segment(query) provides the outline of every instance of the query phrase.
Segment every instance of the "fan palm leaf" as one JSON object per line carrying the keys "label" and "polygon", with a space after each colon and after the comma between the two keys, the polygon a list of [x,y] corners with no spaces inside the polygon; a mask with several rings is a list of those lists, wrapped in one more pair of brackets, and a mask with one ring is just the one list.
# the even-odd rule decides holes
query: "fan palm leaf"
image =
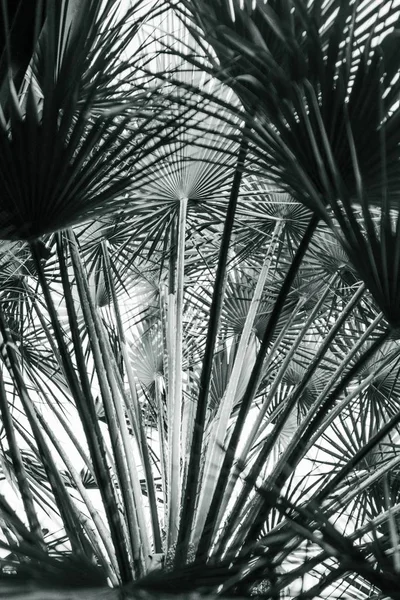
{"label": "fan palm leaf", "polygon": [[[141,184],[144,171],[133,173],[141,159],[153,161],[150,157],[171,135],[171,126],[178,122],[150,100],[138,66],[136,82],[132,74],[133,64],[118,57],[125,46],[131,42],[146,15],[138,4],[127,13],[128,28],[122,19],[115,20],[115,2],[107,2],[101,10],[96,3],[86,3],[78,8],[71,21],[68,17],[74,6],[73,1],[56,6],[47,2],[44,30],[33,48],[32,73],[27,75],[27,82],[18,97],[13,82],[9,80],[9,94],[2,107],[0,146],[2,161],[1,181],[2,189],[2,239],[34,239],[77,222],[125,205],[127,192],[135,181],[136,190]],[[115,87],[117,79],[129,101],[120,108],[120,96]],[[98,103],[103,99],[118,110],[98,111]]]}
{"label": "fan palm leaf", "polygon": [[313,2],[306,7],[300,2],[278,1],[266,4],[262,2],[228,3],[188,2],[184,5],[215,51],[219,62],[214,72],[231,85],[248,111],[256,107],[252,138],[260,161],[270,178],[282,185],[296,198],[321,216],[334,229],[356,267],[391,323],[396,327],[398,301],[397,278],[398,246],[396,201],[398,149],[397,128],[398,67],[395,50],[399,9],[394,3],[381,1],[373,14],[370,2],[352,4]]}

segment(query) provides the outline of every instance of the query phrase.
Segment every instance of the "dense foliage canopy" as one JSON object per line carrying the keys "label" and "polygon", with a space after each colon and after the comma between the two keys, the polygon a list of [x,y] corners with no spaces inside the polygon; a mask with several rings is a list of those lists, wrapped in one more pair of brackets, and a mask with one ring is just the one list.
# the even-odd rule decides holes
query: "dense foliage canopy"
{"label": "dense foliage canopy", "polygon": [[175,1],[67,0],[27,2],[1,2],[2,30],[0,64],[0,550],[0,593],[45,594],[71,587],[105,587],[95,597],[110,597],[106,584],[133,592],[202,593],[277,598],[400,598],[400,342],[400,176],[400,54],[398,50],[400,7],[391,0],[187,0]]}

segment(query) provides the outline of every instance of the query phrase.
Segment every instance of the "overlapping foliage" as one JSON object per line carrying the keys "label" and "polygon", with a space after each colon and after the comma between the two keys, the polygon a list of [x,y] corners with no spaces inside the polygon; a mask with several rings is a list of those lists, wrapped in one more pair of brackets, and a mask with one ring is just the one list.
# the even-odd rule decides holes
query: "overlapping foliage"
{"label": "overlapping foliage", "polygon": [[32,578],[32,586],[122,585],[131,590],[258,595],[268,598],[399,597],[399,403],[398,282],[398,61],[396,49],[398,10],[393,2],[280,1],[185,0],[178,5],[138,2],[122,16],[120,2],[62,2],[39,6],[31,56],[22,86],[12,69],[13,45],[6,42],[1,93],[0,194],[0,329],[2,344],[0,379],[1,436],[0,544],[4,551],[2,578],[15,587]]}

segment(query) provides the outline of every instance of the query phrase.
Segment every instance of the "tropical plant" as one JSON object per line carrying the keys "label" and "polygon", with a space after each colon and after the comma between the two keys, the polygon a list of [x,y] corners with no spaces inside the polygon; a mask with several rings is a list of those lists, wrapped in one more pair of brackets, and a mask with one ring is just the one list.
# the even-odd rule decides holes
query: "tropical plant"
{"label": "tropical plant", "polygon": [[122,586],[126,593],[192,592],[278,598],[399,598],[399,368],[397,266],[399,256],[397,195],[398,115],[397,9],[394,3],[359,2],[280,0],[263,1],[184,0],[178,4],[136,2],[121,16],[118,0],[77,2],[38,3],[30,56],[15,69],[14,21],[7,30],[6,3],[1,4],[6,30],[0,101],[0,231],[1,435],[0,543],[4,593],[55,593],[56,588],[88,586]]}

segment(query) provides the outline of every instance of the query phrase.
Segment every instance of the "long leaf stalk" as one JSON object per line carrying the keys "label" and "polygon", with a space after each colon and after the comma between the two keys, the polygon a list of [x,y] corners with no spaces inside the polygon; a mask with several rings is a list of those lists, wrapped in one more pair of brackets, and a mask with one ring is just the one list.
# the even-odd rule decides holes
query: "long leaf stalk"
{"label": "long leaf stalk", "polygon": [[43,464],[58,508],[67,534],[71,543],[72,550],[76,552],[85,554],[88,550],[86,541],[82,534],[77,512],[70,499],[61,476],[51,454],[38,421],[33,404],[30,398],[14,353],[10,348],[8,350],[10,365],[10,370],[24,410],[28,420],[37,445],[39,455]]}
{"label": "long leaf stalk", "polygon": [[120,492],[123,499],[126,513],[126,525],[128,530],[134,565],[138,576],[144,572],[144,561],[143,550],[149,552],[149,548],[146,538],[147,534],[144,518],[140,519],[141,515],[141,494],[139,480],[132,453],[132,446],[128,437],[124,411],[121,405],[120,398],[110,363],[105,353],[105,345],[101,343],[101,331],[99,325],[95,323],[97,316],[96,309],[93,305],[88,284],[83,269],[76,244],[76,239],[69,233],[68,238],[75,278],[91,346],[97,375],[100,387],[115,460],[120,487]]}
{"label": "long leaf stalk", "polygon": [[[382,316],[378,315],[343,360],[338,367],[323,390],[315,401],[312,407],[299,427],[289,445],[281,457],[269,479],[269,484],[274,485],[280,475],[285,471],[285,477],[282,481],[288,478],[295,467],[301,459],[309,446],[309,441],[305,443],[304,433],[315,415],[320,411],[332,389],[335,382],[339,381],[345,370],[355,358],[366,341],[382,320]],[[360,297],[361,286],[349,304],[346,310],[342,312],[346,318],[354,307],[356,298]],[[288,468],[289,464],[286,457],[293,453],[296,453],[296,461],[291,472]],[[330,345],[323,343],[324,353]],[[327,335],[328,343],[332,339],[331,335]],[[345,321],[341,320],[342,324]],[[311,439],[308,436],[307,440]],[[301,453],[300,448],[303,448]]]}
{"label": "long leaf stalk", "polygon": [[[232,510],[227,518],[227,523],[221,539],[218,543],[218,557],[223,553],[233,528],[237,527],[239,516],[259,475],[276,443],[282,430],[294,408],[297,401],[297,394],[292,394],[288,399],[282,412],[274,425],[274,429],[268,437],[261,451],[244,482],[243,486]],[[314,307],[281,364],[258,416],[250,433],[242,454],[242,458],[238,460],[235,469],[237,478],[240,472],[240,466],[247,455],[251,445],[257,434],[259,426],[275,395],[285,373],[300,345],[324,304],[337,277],[335,274],[328,283],[323,293]]]}
{"label": "long leaf stalk", "polygon": [[67,379],[65,372],[64,367],[63,361],[58,350],[57,345],[46,321],[39,306],[39,304],[35,295],[24,280],[24,289],[29,297],[36,314],[39,320],[42,330],[45,334],[50,346],[59,365],[61,371],[64,375],[65,379]]}
{"label": "long leaf stalk", "polygon": [[[120,429],[128,468],[129,475],[133,490],[133,494],[142,544],[141,551],[145,558],[151,552],[142,500],[142,494],[139,479],[138,471],[136,465],[128,432],[123,405],[120,398],[126,396],[118,388],[117,373],[118,373],[102,322],[98,314],[91,297],[86,278],[83,276],[82,280],[84,284],[87,299],[93,320],[105,369],[110,387],[117,417],[118,427]],[[76,260],[76,266],[79,268],[80,274],[84,275],[83,268],[76,245],[76,240],[71,240],[72,252]],[[147,459],[147,467],[150,467],[147,450],[147,441],[142,427],[140,430],[140,442],[139,447],[143,448],[143,453]],[[138,412],[139,429],[141,424],[141,416]],[[116,306],[118,307],[117,299],[115,295]],[[124,403],[127,404],[126,398]],[[122,321],[120,325],[122,328]],[[160,538],[158,542],[160,545]]]}
{"label": "long leaf stalk", "polygon": [[[308,559],[299,567],[288,574],[282,577],[281,582],[276,586],[279,591],[282,591],[295,581],[300,579],[304,582],[306,579],[308,573],[314,569],[327,558],[327,554],[324,550],[316,557]],[[334,571],[330,572],[328,576],[321,578],[320,583],[304,592],[301,592],[299,595],[293,596],[293,600],[304,600],[318,597],[322,591],[336,581],[340,577],[343,575],[343,570],[339,568]]]}
{"label": "long leaf stalk", "polygon": [[137,438],[139,438],[139,426],[137,421],[140,411],[139,405],[137,397],[136,386],[134,375],[129,357],[127,343],[119,305],[117,293],[115,287],[113,273],[113,266],[110,257],[107,243],[103,240],[102,245],[102,253],[104,258],[107,280],[110,288],[119,341],[130,392],[131,402],[134,408],[132,412],[133,420],[132,424]]}
{"label": "long leaf stalk", "polygon": [[[382,426],[378,432],[369,439],[337,474],[332,479],[327,486],[315,495],[315,499],[317,502],[321,502],[334,490],[363,459],[374,448],[400,423],[400,414],[395,414],[389,421]],[[383,334],[375,343],[374,346],[378,346],[379,341],[383,336],[387,340],[388,335]]]}
{"label": "long leaf stalk", "polygon": [[[31,532],[33,537],[37,539],[39,545],[45,546],[42,531],[35,506],[31,489],[21,455],[20,449],[17,440],[7,397],[2,371],[0,368],[0,404],[2,423],[5,430],[6,436],[16,478]],[[4,318],[0,306],[0,320],[4,328]]]}
{"label": "long leaf stalk", "polygon": [[[14,526],[9,519],[5,520],[3,516],[0,520],[0,528],[9,547],[14,544],[16,540],[20,537],[16,531]],[[3,510],[3,507],[0,509]],[[1,498],[0,501],[1,503]]]}
{"label": "long leaf stalk", "polygon": [[[174,435],[173,431],[174,421],[174,405],[175,399],[174,394],[176,387],[175,379],[178,375],[176,361],[177,357],[176,352],[176,284],[178,224],[173,220],[171,224],[170,233],[168,292],[167,308],[165,326],[167,357],[168,370],[167,389],[167,431],[168,439],[167,452],[168,460],[167,464],[168,470],[168,482],[167,493],[168,497],[167,508],[167,547],[172,547],[176,539],[176,528],[177,504],[179,496],[179,478],[180,464],[174,461],[176,454],[172,441]],[[173,476],[175,477],[175,486],[171,485]],[[180,444],[180,439],[175,436],[175,438]],[[172,519],[175,513],[175,521]]]}
{"label": "long leaf stalk", "polygon": [[83,447],[79,439],[60,410],[45,391],[41,383],[34,373],[30,372],[29,376],[38,390],[40,391],[41,397],[45,400],[48,407],[52,411],[71,442],[80,455],[85,465],[95,480],[95,472],[91,460],[86,451]]}
{"label": "long leaf stalk", "polygon": [[[386,579],[383,573],[373,569],[371,563],[368,559],[365,552],[356,547],[349,539],[344,536],[332,525],[323,517],[319,521],[319,514],[314,518],[314,513],[310,510],[299,509],[293,517],[291,513],[293,508],[290,503],[286,501],[281,496],[280,500],[279,511],[286,516],[293,531],[303,538],[310,541],[319,546],[331,556],[341,561],[341,568],[347,571],[351,564],[351,569],[363,575],[372,585],[376,585],[380,589],[389,592],[399,588],[396,587],[396,576],[386,573]],[[319,536],[315,535],[315,530],[312,524],[314,519],[322,529]],[[397,596],[390,595],[392,598]]]}
{"label": "long leaf stalk", "polygon": [[[304,455],[308,440],[310,437],[322,423],[325,416],[342,392],[363,366],[376,352],[390,336],[390,331],[386,330],[380,335],[370,347],[366,350],[332,390],[323,404],[316,403],[317,410],[316,414],[308,427],[302,428],[303,434],[299,439],[297,447],[291,447],[290,451],[286,450],[286,464],[287,471],[282,467],[271,474],[265,486],[265,490],[271,490],[275,494],[281,489],[283,484],[287,478],[287,472],[291,473],[300,460]],[[257,502],[257,505],[253,509],[251,516],[248,516],[248,521],[249,527],[246,542],[250,542],[256,538],[268,513],[272,506],[267,503],[271,500],[269,495],[264,501]],[[336,486],[338,482],[352,470],[353,464],[357,464],[359,455],[365,456],[365,452],[361,451],[342,469],[340,473],[335,476],[331,482],[332,487]],[[316,501],[321,502],[324,495],[322,492],[316,495]],[[400,422],[400,416],[397,421]],[[296,438],[298,433],[299,429],[296,433]]]}
{"label": "long leaf stalk", "polygon": [[344,568],[338,567],[322,577],[317,583],[295,597],[294,600],[308,600],[311,598],[316,598],[321,597],[322,592],[323,592],[333,584],[341,577],[346,573]]}
{"label": "long leaf stalk", "polygon": [[[35,410],[27,389],[19,364],[17,353],[10,339],[3,315],[0,309],[0,331],[7,349],[8,361],[8,368],[12,376],[27,418],[36,441],[39,454],[42,460],[67,533],[71,542],[72,548],[79,552],[85,552],[88,548],[85,540],[81,534],[81,528],[76,514],[76,510],[72,504],[66,491],[64,483],[59,473],[38,421]],[[43,541],[41,535],[38,540]]]}
{"label": "long leaf stalk", "polygon": [[208,397],[210,386],[214,352],[217,339],[226,284],[227,262],[242,178],[243,170],[248,151],[248,141],[247,136],[251,123],[251,119],[245,125],[242,133],[242,137],[238,153],[238,157],[232,183],[230,196],[227,208],[214,283],[206,341],[202,366],[193,432],[193,436],[188,464],[186,484],[182,501],[182,507],[175,559],[175,564],[179,565],[186,561],[188,547],[194,520],[203,441],[207,410]]}
{"label": "long leaf stalk", "polygon": [[160,468],[162,480],[163,503],[164,509],[164,522],[167,523],[167,503],[168,499],[167,488],[167,458],[166,439],[164,423],[164,409],[163,396],[164,382],[161,374],[157,374],[154,381],[155,389],[155,397],[157,412],[157,420],[159,444]]}
{"label": "long leaf stalk", "polygon": [[114,283],[112,266],[106,242],[102,242],[102,250],[111,293],[120,346],[129,387],[130,393],[130,400],[126,397],[123,382],[119,376],[107,338],[101,320],[98,321],[102,331],[101,337],[107,347],[107,356],[111,358],[113,364],[115,376],[120,385],[120,392],[124,399],[126,408],[130,417],[132,427],[138,441],[138,445],[141,456],[145,474],[149,500],[153,532],[154,546],[154,550],[157,554],[162,552],[162,543],[157,508],[157,501],[154,486],[154,482],[149,455],[146,436],[143,425],[141,412],[137,396],[135,380],[127,348],[127,344],[117,295]]}
{"label": "long leaf stalk", "polygon": [[393,566],[396,573],[400,573],[400,557],[399,553],[400,549],[399,542],[399,533],[397,527],[396,520],[392,510],[392,501],[390,496],[390,492],[388,480],[388,473],[386,472],[383,477],[383,492],[385,500],[385,504],[388,515],[389,534],[392,547],[393,555]]}
{"label": "long leaf stalk", "polygon": [[60,324],[38,251],[34,244],[31,245],[31,250],[39,280],[51,321],[66,375],[84,430],[97,480],[105,508],[119,567],[119,576],[122,582],[128,582],[133,578],[125,542],[125,535],[119,513],[118,505],[113,484],[107,466],[106,449],[99,425],[89,382],[87,376],[85,363],[78,333],[78,327],[76,313],[65,263],[62,234],[57,234],[58,253],[60,269],[63,280],[63,287],[68,316],[71,327],[71,333],[77,358],[77,366],[81,369],[82,389],[76,375]]}
{"label": "long leaf stalk", "polygon": [[[311,377],[317,368],[338,331],[343,325],[362,297],[365,286],[361,284],[327,335],[307,369],[300,383],[295,390],[286,400],[284,408],[262,448],[244,483],[243,487],[229,517],[228,522],[220,541],[218,552],[223,552],[226,546],[229,537],[232,533],[232,528],[237,527],[240,515],[248,494],[254,485],[268,457],[272,451],[280,433],[293,409]],[[282,364],[280,371],[275,377],[273,385],[268,395],[270,402],[293,355],[293,351],[301,342],[310,325],[314,320],[325,300],[327,294],[336,280],[338,275],[333,275],[325,293],[315,307],[298,336],[297,341],[291,348]],[[266,400],[254,425],[245,448],[246,454],[243,452],[241,460],[243,461],[249,448],[249,444],[255,439],[255,435],[261,422],[261,416],[265,414],[264,407],[267,407],[268,400]],[[296,432],[295,437],[290,443],[283,456],[293,447],[297,448],[297,440],[300,434]],[[373,331],[381,320],[380,316],[375,321],[368,332]],[[280,465],[285,469],[286,462],[282,457],[276,467]],[[366,338],[365,336],[359,343],[356,349],[362,346]],[[351,359],[350,355],[346,359],[346,365]],[[338,380],[336,373],[332,381]],[[289,478],[290,473],[285,471]],[[319,405],[317,400],[315,406]],[[331,388],[327,386],[328,391]]]}
{"label": "long leaf stalk", "polygon": [[[51,397],[46,392],[40,382],[33,373],[29,373],[30,378],[40,393],[40,397],[45,400],[46,404],[58,420],[60,424],[56,427],[62,427],[68,440],[73,444],[74,448],[79,454],[88,473],[93,479],[96,486],[97,484],[93,466],[87,451],[81,446],[75,446],[75,441],[79,441],[67,420],[59,413],[61,411],[53,410],[55,407]],[[43,416],[39,414],[42,419]]]}
{"label": "long leaf stalk", "polygon": [[224,455],[222,447],[230,441],[226,437],[227,428],[236,396],[240,378],[242,373],[250,338],[254,325],[254,321],[262,299],[264,289],[268,276],[275,251],[284,227],[284,221],[279,221],[275,226],[270,243],[262,264],[257,282],[247,314],[236,353],[233,367],[225,393],[218,408],[218,413],[214,419],[208,443],[199,501],[197,511],[196,526],[192,537],[197,540],[203,529],[209,507],[215,488],[217,476],[222,464]]}
{"label": "long leaf stalk", "polygon": [[[373,568],[366,552],[355,545],[350,539],[339,532],[337,528],[328,521],[315,504],[310,505],[307,509],[293,507],[289,502],[281,497],[278,509],[286,516],[295,532],[301,536],[319,545],[332,556],[341,560],[341,567],[348,570],[351,564],[351,570],[363,575],[365,579],[386,593],[392,598],[399,598],[400,596],[394,592],[398,590],[399,578],[397,573],[390,572],[383,566],[379,571]],[[315,536],[313,522],[318,523],[320,536]],[[297,516],[292,516],[293,508]]]}
{"label": "long leaf stalk", "polygon": [[[281,592],[297,580],[302,580],[304,581],[308,573],[320,565],[329,558],[329,553],[324,550],[317,555],[310,558],[306,558],[302,564],[298,567],[293,569],[288,572],[281,575],[279,580],[275,584],[275,588],[277,592]],[[264,591],[266,596],[269,592],[271,595],[271,585]]]}
{"label": "long leaf stalk", "polygon": [[[263,432],[282,412],[285,408],[290,398],[290,396],[276,408],[267,419],[259,419],[259,415],[264,413],[265,401],[261,406],[256,419],[249,433],[244,441],[244,444],[239,456],[235,460],[229,478],[226,491],[221,506],[219,513],[218,522],[222,522],[223,517],[234,492],[234,488],[245,466],[251,447],[255,441],[255,435],[261,436]],[[267,356],[264,365],[264,369],[266,372],[274,357],[281,347],[281,344],[296,318],[300,309],[299,301],[292,311],[273,344],[270,351]],[[218,547],[216,554],[220,554],[227,540],[228,534],[228,523],[234,519],[234,512],[230,512],[227,518],[227,522],[221,534],[221,538],[218,542]]]}
{"label": "long leaf stalk", "polygon": [[119,582],[116,574],[118,567],[116,560],[113,562],[110,556],[106,554],[101,544],[100,545],[99,535],[97,527],[93,525],[94,522],[93,515],[87,516],[81,511],[79,514],[80,521],[85,532],[93,548],[94,554],[99,563],[100,563],[109,582],[113,588],[118,588]]}
{"label": "long leaf stalk", "polygon": [[147,490],[149,501],[154,547],[154,553],[159,554],[163,554],[163,546],[160,527],[158,512],[156,492],[149,451],[146,433],[143,422],[142,416],[140,414],[139,428],[140,426],[140,436],[143,460],[143,464],[145,473]]}
{"label": "long leaf stalk", "polygon": [[[100,348],[100,337],[92,321],[88,327],[96,371],[100,385],[101,393],[107,424],[109,430],[116,475],[119,482],[120,491],[125,511],[125,521],[130,540],[130,547],[137,576],[143,575],[145,567],[144,560],[146,544],[146,532],[144,518],[140,524],[139,516],[141,493],[136,465],[129,465],[129,461],[133,460],[133,448],[129,439],[123,430],[122,419],[126,429],[125,413],[116,409],[117,402],[121,406],[120,396],[115,397],[116,389],[111,390],[108,386],[110,382],[110,375],[105,367],[105,362],[109,362],[107,358],[103,359],[104,353]],[[86,312],[85,319],[87,324],[91,316]],[[87,305],[82,311],[88,310]]]}
{"label": "long leaf stalk", "polygon": [[[99,317],[96,321],[97,330],[100,334],[99,339],[103,354],[108,357],[107,363],[113,367],[113,373],[118,387],[119,397],[113,382],[114,396],[117,400],[117,417],[122,420],[124,416],[124,412],[119,398],[123,399],[128,415],[132,415],[131,421],[137,422],[138,427],[137,448],[140,455],[145,475],[149,499],[150,511],[153,528],[153,539],[155,548],[155,552],[162,553],[160,530],[159,526],[153,476],[151,468],[148,443],[144,428],[142,415],[139,409],[136,418],[132,410],[132,405],[126,395],[123,385],[102,321]],[[130,475],[134,483],[134,496],[138,505],[137,509],[140,527],[146,527],[145,531],[147,532],[147,528],[145,525],[145,517],[142,504],[142,495],[132,446],[128,437],[128,431],[125,419],[122,427],[122,431]],[[143,546],[143,551],[150,553],[150,545],[146,534]],[[136,388],[133,389],[135,400],[134,405],[140,407],[137,398]],[[130,361],[128,369],[131,369]]]}
{"label": "long leaf stalk", "polygon": [[[118,564],[116,561],[115,553],[109,533],[99,513],[94,506],[86,489],[83,484],[80,476],[69,457],[68,453],[58,439],[41,414],[36,410],[37,417],[45,432],[67,468],[73,482],[85,505],[97,530],[96,538],[98,534],[106,551],[106,555],[102,552],[100,543],[97,544],[100,554],[98,558],[102,560],[107,570],[107,574],[115,585],[119,582],[114,574],[118,572]],[[109,562],[112,566],[112,570],[108,568]]]}
{"label": "long leaf stalk", "polygon": [[[355,540],[359,539],[363,537],[371,532],[375,531],[383,524],[387,522],[389,515],[389,511],[385,510],[376,517],[368,521],[367,523],[360,527],[350,534],[350,539]],[[391,512],[393,516],[397,516],[400,511],[400,503],[396,503],[391,506]]]}
{"label": "long leaf stalk", "polygon": [[140,435],[143,465],[145,474],[147,491],[148,494],[151,520],[154,545],[154,553],[159,554],[163,554],[163,547],[158,512],[157,501],[154,480],[146,434],[142,417],[140,414],[139,421]]}
{"label": "long leaf stalk", "polygon": [[174,296],[173,301],[170,293],[170,298],[175,304],[169,308],[174,312],[173,322],[175,327],[174,353],[174,362],[173,366],[174,372],[172,394],[172,400],[170,407],[172,411],[171,420],[172,429],[169,433],[169,441],[171,445],[169,489],[168,521],[168,542],[171,547],[177,542],[179,524],[179,516],[181,501],[181,461],[183,441],[181,437],[181,433],[183,394],[182,380],[183,362],[182,350],[183,338],[183,308],[185,253],[186,223],[188,204],[188,197],[182,197],[179,201],[179,211],[176,241],[177,245],[176,254],[176,268]]}
{"label": "long leaf stalk", "polygon": [[[192,440],[195,415],[195,405],[193,401],[193,398],[195,394],[195,385],[191,378],[190,372],[192,368],[191,366],[192,356],[187,357],[188,363],[188,369],[186,373],[185,390],[183,397],[182,424],[182,436],[181,440],[182,446],[182,456],[187,458],[190,454],[191,440]],[[187,461],[183,460],[182,477],[182,488],[186,487],[187,473]]]}
{"label": "long leaf stalk", "polygon": [[[397,457],[386,463],[380,468],[376,469],[373,473],[353,489],[343,493],[340,497],[335,499],[329,503],[328,502],[323,505],[327,515],[332,515],[341,508],[347,505],[363,491],[372,485],[376,481],[398,464],[399,460]],[[347,405],[369,385],[374,381],[375,374],[371,374],[368,378],[361,383],[344,401],[339,404],[342,410]],[[330,495],[336,491],[329,482],[314,496],[320,501],[320,497]]]}
{"label": "long leaf stalk", "polygon": [[[364,479],[350,491],[347,493],[341,494],[330,502],[324,502],[323,509],[325,518],[333,517],[336,514],[344,507],[348,506],[357,496],[394,469],[400,462],[400,457],[395,457],[387,462]],[[332,412],[338,414],[367,387],[371,384],[374,380],[387,366],[393,362],[393,355],[388,355],[380,364],[378,370],[372,373],[359,384]],[[309,503],[321,503],[323,491],[329,489],[329,494],[333,493],[338,489],[332,487],[329,481],[321,490],[303,503],[302,506],[307,507]],[[362,536],[370,530],[373,525],[367,525],[350,536],[350,539],[355,539]],[[298,544],[292,542],[286,550],[287,555],[294,551]],[[387,521],[383,517],[379,517],[371,522],[372,524],[376,522],[376,527],[381,523]],[[392,508],[392,512],[397,514],[400,509],[400,504]],[[277,526],[277,531],[284,527],[288,524],[284,521]],[[313,446],[315,441],[309,443],[309,447]],[[254,516],[249,519],[251,523]],[[308,491],[303,491],[306,496]],[[318,431],[318,437],[322,433]]]}
{"label": "long leaf stalk", "polygon": [[[326,352],[329,348],[337,333],[348,317],[350,313],[361,298],[366,286],[361,284],[353,297],[341,314],[316,352],[314,357],[307,367],[301,381],[292,394],[279,407],[279,413],[280,415],[290,401],[294,407],[294,402],[298,400],[306,387]],[[256,435],[261,433],[261,425],[266,413],[268,406],[267,402],[264,402],[252,427],[251,432],[247,439],[240,458],[237,462],[243,461],[256,439]],[[280,382],[280,378],[278,374],[274,379],[275,383],[274,388]],[[276,346],[279,348],[281,340],[278,337]],[[337,276],[333,276],[331,283],[333,285]],[[290,318],[294,317],[296,313],[293,313]],[[268,424],[272,421],[269,417]]]}
{"label": "long leaf stalk", "polygon": [[150,513],[152,525],[154,548],[154,552],[158,554],[163,554],[163,546],[161,534],[156,495],[154,479],[149,450],[146,432],[144,427],[142,415],[139,414],[140,448],[142,456],[142,460],[145,474],[147,491],[149,500]]}
{"label": "long leaf stalk", "polygon": [[[162,374],[156,374],[154,379],[158,429],[161,469],[163,476],[162,482],[164,501],[164,522],[166,527],[168,522],[168,499],[169,477],[168,446],[168,428],[169,424],[168,419],[168,387],[165,378]],[[159,291],[159,303],[160,323],[161,337],[164,351],[163,354],[163,370],[168,372],[169,358],[169,354],[168,349],[169,345],[168,332],[168,285],[164,282],[160,282]]]}
{"label": "long leaf stalk", "polygon": [[[90,515],[98,534],[92,529],[88,520],[85,524],[85,530],[89,537],[92,544],[96,543],[95,553],[101,558],[104,553],[97,541],[96,536],[99,534],[107,553],[103,562],[107,571],[107,575],[113,585],[117,585],[119,580],[115,577],[118,572],[118,564],[116,561],[115,552],[109,535],[109,531],[106,527],[99,513],[94,507],[89,495],[84,486],[80,477],[63,446],[48,425],[46,421],[40,413],[36,411],[37,417],[46,433],[61,457],[68,470],[70,476],[88,509]],[[86,466],[94,478],[95,476],[93,467],[89,458],[83,449],[68,423],[56,408],[54,402],[51,401],[38,380],[33,373],[29,373],[31,378],[50,408],[59,420],[74,448],[78,450]],[[110,570],[109,563],[112,567]]]}
{"label": "long leaf stalk", "polygon": [[[348,404],[362,392],[362,390],[373,382],[375,378],[383,368],[392,362],[393,356],[391,355],[383,359],[377,371],[371,373],[368,377],[364,378],[360,384],[349,394],[344,399],[331,409],[321,425],[318,429],[309,439],[306,449],[307,451],[316,443],[317,439],[321,436]],[[369,336],[369,332],[371,332],[383,321],[383,315],[379,314],[370,325],[365,333],[357,343],[358,350]],[[351,357],[346,356],[338,368],[338,371],[342,372],[344,367],[349,364],[351,358],[354,358],[353,352]],[[329,391],[329,387],[326,387],[324,396]],[[336,378],[332,377],[331,381],[334,382]],[[323,396],[321,393],[320,397],[322,400]]]}
{"label": "long leaf stalk", "polygon": [[271,344],[272,336],[285,302],[316,228],[319,221],[318,217],[313,216],[311,219],[286,275],[268,322],[250,379],[243,397],[230,442],[227,449],[217,484],[197,550],[197,557],[204,560],[212,545],[216,522],[234,461],[235,455],[246,417],[253,399],[257,392],[261,377],[264,361]]}
{"label": "long leaf stalk", "polygon": [[37,539],[29,530],[14,510],[6,498],[0,493],[0,509],[3,521],[7,522],[7,527],[9,527],[9,531],[12,531],[16,538],[19,542],[23,540],[32,546],[37,546]]}
{"label": "long leaf stalk", "polygon": [[[44,476],[46,472],[43,467],[43,473],[39,475],[39,481],[45,483],[41,487],[40,484],[33,473],[27,473],[32,486],[32,491],[35,487],[35,498],[38,503],[40,497],[40,500],[44,500],[46,505],[54,514],[59,521],[60,517],[60,513],[51,488],[46,480]],[[17,420],[14,423],[16,430],[21,438],[30,450],[33,456],[35,456],[40,464],[40,455],[34,437],[27,431],[26,427],[22,426]],[[68,541],[68,536],[66,535],[66,541]]]}
{"label": "long leaf stalk", "polygon": [[[289,476],[288,465],[293,464],[286,458],[291,455],[296,455],[293,470],[309,447],[309,441],[317,428],[314,424],[312,427],[312,431],[310,431],[313,418],[317,415],[321,415],[322,410],[326,415],[337,398],[333,399],[332,390],[335,381],[340,381],[341,376],[348,382],[350,377],[349,373],[343,376],[343,373],[348,367],[357,355],[364,344],[369,338],[371,334],[382,320],[382,315],[378,315],[343,360],[334,373],[330,381],[331,385],[327,385],[316,400],[312,408],[297,431],[289,446],[280,460],[280,464],[276,466],[275,472],[271,476],[271,484],[279,478],[284,471]],[[366,352],[363,353],[350,370],[353,376],[354,376],[366,361]],[[377,351],[387,338],[389,333],[385,332],[379,339],[373,352]],[[327,426],[320,416],[318,420],[318,435],[322,433],[321,426]],[[346,387],[341,381],[336,388],[342,390]],[[303,437],[308,430],[309,434],[306,441]],[[376,375],[374,372],[369,379],[371,382]],[[361,384],[363,388],[368,382],[368,377],[367,380]],[[352,394],[349,399],[354,396],[357,394]],[[328,409],[326,404],[329,401]],[[368,349],[368,357],[369,355],[370,349]],[[388,362],[384,360],[384,365]],[[389,360],[391,363],[392,357]]]}

